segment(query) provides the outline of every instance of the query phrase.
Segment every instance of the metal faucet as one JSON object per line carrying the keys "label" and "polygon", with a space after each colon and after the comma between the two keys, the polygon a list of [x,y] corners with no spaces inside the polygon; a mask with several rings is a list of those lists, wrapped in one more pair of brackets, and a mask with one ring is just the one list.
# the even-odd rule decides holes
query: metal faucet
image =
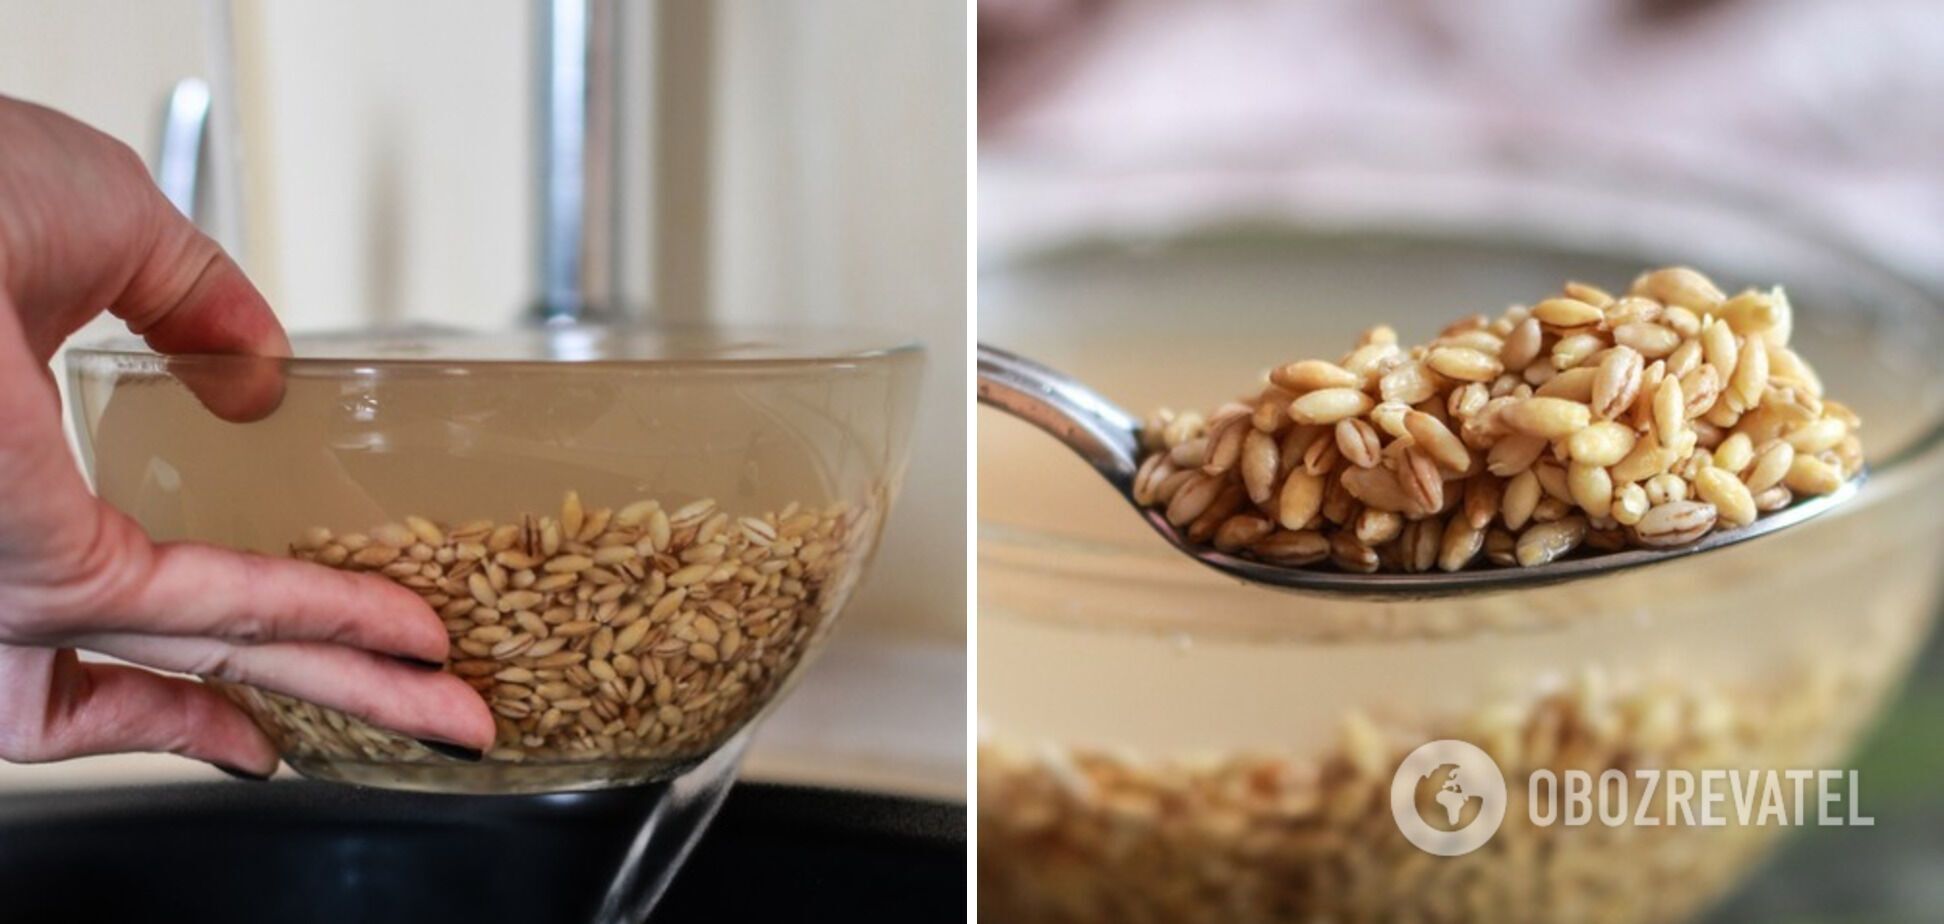
{"label": "metal faucet", "polygon": [[[537,287],[527,317],[546,324],[619,320],[653,305],[656,320],[693,322],[705,318],[709,308],[711,136],[714,0],[660,0],[652,5],[616,0],[533,0],[536,47],[535,111],[537,115]],[[234,84],[230,68],[230,0],[204,0],[211,37],[211,81],[187,77],[171,92],[157,162],[157,182],[176,205],[237,254],[242,244],[233,165],[211,136]],[[630,25],[646,25],[652,15],[652,46],[633,47]],[[647,269],[653,293],[630,289],[629,270]],[[638,238],[652,224],[653,244]],[[652,149],[629,148],[645,137]],[[636,177],[626,167],[651,167]]]}
{"label": "metal faucet", "polygon": [[544,0],[536,4],[539,16],[538,110],[540,134],[537,186],[539,196],[538,295],[531,314],[538,320],[551,323],[602,320],[619,313],[620,177],[618,171],[620,112],[618,90],[621,47],[617,0]]}
{"label": "metal faucet", "polygon": [[[538,293],[530,315],[547,323],[616,320],[649,311],[658,322],[703,322],[710,312],[714,92],[716,0],[659,0],[651,4],[612,0],[535,0],[539,41],[537,78],[540,145],[536,183],[539,196]],[[646,269],[650,291],[631,290],[631,270]],[[633,17],[653,17],[647,42],[633,41],[649,23]]]}

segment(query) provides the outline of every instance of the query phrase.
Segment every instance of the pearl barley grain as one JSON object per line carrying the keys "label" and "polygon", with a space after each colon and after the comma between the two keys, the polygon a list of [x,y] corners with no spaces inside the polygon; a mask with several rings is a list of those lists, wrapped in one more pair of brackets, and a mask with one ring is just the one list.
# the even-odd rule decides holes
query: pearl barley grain
{"label": "pearl barley grain", "polygon": [[[1337,360],[1308,359],[1277,366],[1258,390],[1210,414],[1158,412],[1141,434],[1144,457],[1132,490],[1137,503],[1160,510],[1193,541],[1213,541],[1228,552],[1283,564],[1329,559],[1352,571],[1543,563],[1567,555],[1691,543],[1714,529],[1743,526],[1800,498],[1834,491],[1864,464],[1854,412],[1822,394],[1822,379],[1787,343],[1793,320],[1781,290],[1748,290],[1729,298],[1707,277],[1687,267],[1648,270],[1618,297],[1582,282],[1493,319],[1475,315],[1451,324],[1429,342],[1405,347],[1390,327],[1373,328]],[[339,540],[314,552],[322,562],[358,555]]]}
{"label": "pearl barley grain", "polygon": [[[796,503],[764,515],[733,518],[706,499],[687,504],[671,518],[657,501],[640,499],[619,509],[588,508],[571,492],[556,516],[525,516],[504,525],[483,519],[449,526],[415,515],[355,536],[361,547],[353,556],[328,528],[306,529],[290,547],[292,556],[334,567],[383,575],[414,591],[440,612],[455,649],[447,670],[475,688],[497,716],[498,733],[488,763],[562,766],[551,778],[569,786],[590,777],[589,762],[678,766],[712,750],[767,704],[818,638],[855,575],[858,543],[871,533],[870,508],[841,503],[817,510]],[[294,697],[222,682],[219,689],[249,712],[286,754],[302,760],[394,764],[393,776],[432,782],[451,767],[413,741]],[[1238,526],[1229,528],[1224,540],[1262,538]],[[413,566],[408,572],[377,564],[382,557]],[[424,549],[424,561],[451,563],[422,565],[404,549]]]}
{"label": "pearl barley grain", "polygon": [[[1713,902],[1786,830],[1774,824],[1719,828],[1677,823],[1662,801],[1639,806],[1658,826],[1590,824],[1571,829],[1538,825],[1517,801],[1485,849],[1463,858],[1434,858],[1398,835],[1390,800],[1393,770],[1418,745],[1447,738],[1477,743],[1510,781],[1569,765],[1599,779],[1645,767],[1812,767],[1829,746],[1830,729],[1859,721],[1892,676],[1895,657],[1878,644],[1859,658],[1791,666],[1757,678],[1717,683],[1696,673],[1623,679],[1583,667],[1533,696],[1438,706],[1380,719],[1347,707],[1311,746],[1203,754],[1030,739],[1011,730],[982,731],[977,751],[979,900],[981,913],[998,920],[1027,922],[1120,921],[1245,922],[1272,924],[1323,921],[1578,921],[1597,908],[1603,921],[1685,921]],[[1491,534],[1484,557],[1503,553],[1504,533]]]}

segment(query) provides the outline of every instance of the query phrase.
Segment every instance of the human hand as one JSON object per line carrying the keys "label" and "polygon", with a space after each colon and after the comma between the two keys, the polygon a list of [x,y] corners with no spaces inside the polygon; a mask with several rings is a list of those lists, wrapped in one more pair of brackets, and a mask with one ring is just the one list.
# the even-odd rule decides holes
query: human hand
{"label": "human hand", "polygon": [[[484,702],[460,679],[434,670],[447,659],[448,639],[438,616],[413,593],[381,578],[191,543],[152,543],[137,524],[90,493],[66,448],[49,361],[65,339],[105,307],[159,352],[289,355],[289,342],[267,304],[226,254],[179,215],[154,186],[138,156],[121,143],[54,111],[0,96],[0,759],[26,763],[121,751],[174,751],[245,775],[266,776],[277,767],[277,751],[242,711],[209,686],[137,667],[80,661],[75,649],[94,651],[150,668],[246,683],[339,709],[452,753],[489,747],[496,729]],[[274,409],[282,384],[267,380],[225,390],[197,388],[212,412],[248,420]]]}

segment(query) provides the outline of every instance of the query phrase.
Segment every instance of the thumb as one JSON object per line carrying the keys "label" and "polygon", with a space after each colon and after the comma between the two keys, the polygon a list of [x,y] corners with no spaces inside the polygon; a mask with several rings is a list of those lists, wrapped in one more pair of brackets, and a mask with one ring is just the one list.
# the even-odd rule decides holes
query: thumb
{"label": "thumb", "polygon": [[291,354],[288,338],[266,301],[237,265],[215,242],[199,231],[158,195],[157,230],[125,287],[109,308],[156,351],[166,354],[193,354],[197,356],[172,365],[172,371],[215,413],[229,420],[255,420],[274,410],[283,395],[283,371],[278,360]]}
{"label": "thumb", "polygon": [[202,353],[288,356],[290,347],[283,330],[267,303],[230,257],[218,245],[190,223],[158,194],[154,197],[155,229],[127,284],[109,308],[153,348],[164,353]]}

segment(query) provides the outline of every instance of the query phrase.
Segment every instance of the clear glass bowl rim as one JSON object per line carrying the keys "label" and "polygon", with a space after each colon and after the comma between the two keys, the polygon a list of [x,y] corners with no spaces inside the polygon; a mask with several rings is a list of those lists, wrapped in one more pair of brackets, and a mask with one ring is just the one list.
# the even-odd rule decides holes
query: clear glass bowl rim
{"label": "clear glass bowl rim", "polygon": [[[117,335],[70,348],[63,353],[72,377],[106,374],[165,375],[181,370],[223,372],[274,366],[284,375],[330,377],[398,373],[460,373],[475,369],[509,372],[632,374],[664,372],[746,374],[816,371],[839,372],[919,360],[926,351],[920,342],[871,328],[704,325],[674,325],[626,321],[486,329],[423,325],[309,331],[290,334],[294,356],[280,357],[206,353],[161,354],[135,336]],[[617,337],[669,341],[670,355],[603,355],[598,339]],[[542,343],[558,344],[559,355],[521,355],[520,350],[537,350]],[[705,341],[716,346],[715,354],[683,351],[684,345]]]}

